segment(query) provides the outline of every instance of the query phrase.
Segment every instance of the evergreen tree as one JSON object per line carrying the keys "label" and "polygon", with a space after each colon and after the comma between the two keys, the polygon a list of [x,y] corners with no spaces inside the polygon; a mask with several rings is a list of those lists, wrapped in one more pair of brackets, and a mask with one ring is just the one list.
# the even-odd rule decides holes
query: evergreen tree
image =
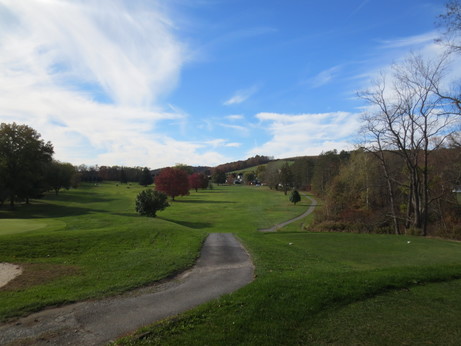
{"label": "evergreen tree", "polygon": [[124,169],[122,167],[120,174],[120,183],[123,184],[127,184],[128,181],[126,173]]}
{"label": "evergreen tree", "polygon": [[147,186],[152,184],[154,180],[151,174],[149,169],[146,166],[142,171],[139,182],[140,185]]}
{"label": "evergreen tree", "polygon": [[301,200],[301,197],[298,191],[297,190],[293,190],[290,195],[289,199],[294,205]]}

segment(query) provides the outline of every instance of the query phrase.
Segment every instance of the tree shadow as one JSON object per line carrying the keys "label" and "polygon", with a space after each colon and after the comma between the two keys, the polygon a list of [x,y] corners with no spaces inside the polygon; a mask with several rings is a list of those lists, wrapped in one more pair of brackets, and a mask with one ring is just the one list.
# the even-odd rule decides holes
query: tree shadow
{"label": "tree shadow", "polygon": [[162,217],[156,217],[159,219],[177,224],[183,226],[194,229],[202,229],[207,228],[212,226],[212,223],[206,222],[201,222],[181,221],[170,219]]}
{"label": "tree shadow", "polygon": [[50,204],[43,202],[38,202],[34,201],[34,203],[17,205],[14,210],[8,209],[1,210],[0,214],[0,218],[17,218],[26,219],[49,218],[56,218],[72,216],[78,216],[93,213],[104,213],[108,211],[98,209],[81,207]]}
{"label": "tree shadow", "polygon": [[189,199],[183,199],[179,200],[175,200],[172,202],[179,203],[185,203],[204,204],[234,204],[237,202],[229,201],[221,201],[207,200]]}
{"label": "tree shadow", "polygon": [[66,191],[62,191],[57,195],[53,194],[47,195],[47,199],[54,202],[68,202],[85,204],[92,203],[104,203],[111,202],[115,200],[115,198],[110,198],[97,196],[94,192],[84,192],[80,191],[76,194],[72,194],[70,198],[69,195]]}

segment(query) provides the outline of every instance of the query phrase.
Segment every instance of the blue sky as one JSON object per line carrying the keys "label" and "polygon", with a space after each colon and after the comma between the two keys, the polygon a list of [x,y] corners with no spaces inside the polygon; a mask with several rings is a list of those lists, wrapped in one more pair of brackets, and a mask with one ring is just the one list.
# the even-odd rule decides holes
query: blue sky
{"label": "blue sky", "polygon": [[57,159],[75,164],[145,166],[157,168],[180,163],[192,165],[216,165],[260,154],[281,158],[305,155],[316,155],[331,149],[352,149],[357,140],[364,103],[355,96],[357,91],[367,87],[375,74],[413,52],[431,56],[441,49],[433,41],[439,35],[434,24],[437,15],[443,12],[445,1],[407,0],[333,0],[327,1],[295,0],[170,0],[166,1],[124,0],[0,0],[0,121],[23,123],[33,127],[54,144]]}

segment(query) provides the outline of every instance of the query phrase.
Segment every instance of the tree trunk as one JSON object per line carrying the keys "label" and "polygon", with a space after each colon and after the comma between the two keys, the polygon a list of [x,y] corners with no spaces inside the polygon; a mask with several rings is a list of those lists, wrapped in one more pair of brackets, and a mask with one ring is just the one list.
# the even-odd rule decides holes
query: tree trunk
{"label": "tree trunk", "polygon": [[380,158],[381,164],[387,184],[388,193],[389,195],[390,205],[391,217],[393,225],[394,232],[396,235],[400,234],[398,219],[396,214],[395,201],[392,183],[388,169],[386,163],[384,156],[384,154],[381,150],[380,154]]}

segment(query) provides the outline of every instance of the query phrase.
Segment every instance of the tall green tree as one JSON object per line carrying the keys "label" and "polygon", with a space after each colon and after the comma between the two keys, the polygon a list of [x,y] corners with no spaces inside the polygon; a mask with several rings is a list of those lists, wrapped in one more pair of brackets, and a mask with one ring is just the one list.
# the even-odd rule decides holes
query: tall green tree
{"label": "tall green tree", "polygon": [[280,176],[279,174],[280,179],[280,183],[282,186],[285,195],[287,195],[288,190],[292,188],[293,186],[293,174],[291,170],[290,166],[291,165],[287,162],[286,161],[280,169]]}
{"label": "tall green tree", "polygon": [[212,175],[212,181],[217,184],[224,184],[226,181],[226,176],[225,172],[222,169],[216,168]]}
{"label": "tall green tree", "polygon": [[140,185],[146,186],[151,185],[154,181],[154,180],[150,171],[146,166],[142,171],[139,182]]}
{"label": "tall green tree", "polygon": [[293,173],[294,183],[295,187],[299,189],[307,189],[311,184],[312,178],[314,171],[314,166],[315,164],[313,158],[303,157],[301,158],[295,159],[295,161],[291,167]]}
{"label": "tall green tree", "polygon": [[46,177],[47,182],[50,187],[54,190],[57,195],[62,188],[69,189],[72,185],[76,172],[75,168],[72,164],[68,163],[64,163],[57,161],[52,161],[48,167]]}
{"label": "tall green tree", "polygon": [[123,184],[127,184],[128,182],[128,180],[126,172],[123,167],[120,172],[120,183]]}
{"label": "tall green tree", "polygon": [[39,186],[44,180],[44,175],[46,170],[46,166],[51,162],[54,151],[51,143],[42,141],[40,134],[35,130],[27,125],[23,125],[2,123],[0,126],[0,176],[3,182],[5,188],[8,192],[11,208],[14,208],[15,202],[18,197],[23,198],[28,202],[28,198],[38,193]]}

